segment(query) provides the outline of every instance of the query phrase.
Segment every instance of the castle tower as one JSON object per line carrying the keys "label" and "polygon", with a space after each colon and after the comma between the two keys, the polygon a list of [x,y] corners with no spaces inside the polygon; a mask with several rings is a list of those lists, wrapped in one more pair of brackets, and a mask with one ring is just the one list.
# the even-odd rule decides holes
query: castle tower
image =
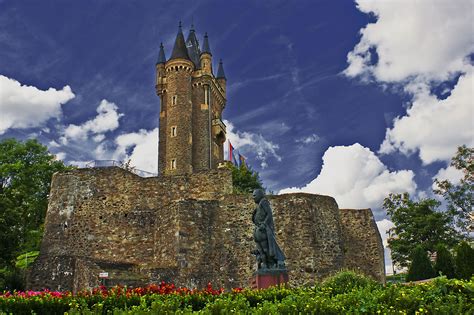
{"label": "castle tower", "polygon": [[159,145],[158,166],[160,175],[178,175],[216,168],[219,162],[223,161],[223,147],[226,137],[226,128],[222,121],[222,112],[226,104],[226,80],[221,61],[218,72],[215,77],[212,70],[212,57],[207,32],[204,37],[203,46],[201,51],[193,25],[185,42],[180,22],[178,32],[170,59],[166,60],[163,46],[161,44],[156,68],[156,91],[160,99]]}

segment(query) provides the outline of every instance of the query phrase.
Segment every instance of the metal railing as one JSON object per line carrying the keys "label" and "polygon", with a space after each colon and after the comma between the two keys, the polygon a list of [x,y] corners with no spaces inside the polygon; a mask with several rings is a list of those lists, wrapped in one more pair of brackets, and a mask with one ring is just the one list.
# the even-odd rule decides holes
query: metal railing
{"label": "metal railing", "polygon": [[131,172],[141,177],[155,177],[159,175],[156,173],[146,171],[138,169],[134,168],[136,167],[131,167],[126,163],[114,160],[93,160],[85,164],[86,169],[87,168],[106,167],[111,167],[116,166]]}

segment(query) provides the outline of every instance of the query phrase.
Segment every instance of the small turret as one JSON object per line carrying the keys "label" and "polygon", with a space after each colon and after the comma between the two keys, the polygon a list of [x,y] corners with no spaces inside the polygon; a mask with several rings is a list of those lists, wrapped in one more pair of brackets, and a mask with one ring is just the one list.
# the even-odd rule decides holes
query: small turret
{"label": "small turret", "polygon": [[160,48],[158,57],[157,64],[163,64],[167,61],[166,60],[164,49],[163,43],[160,43]]}
{"label": "small turret", "polygon": [[190,58],[193,62],[195,66],[195,70],[200,68],[200,57],[201,51],[200,53],[199,43],[196,37],[195,31],[194,29],[194,25],[191,25],[191,28],[189,32],[188,37],[186,41],[186,45],[188,52],[188,54]]}
{"label": "small turret", "polygon": [[161,96],[165,87],[164,81],[165,75],[165,67],[166,59],[164,51],[164,48],[162,43],[160,43],[160,48],[156,65],[156,87],[155,85],[157,95]]}
{"label": "small turret", "polygon": [[207,32],[206,32],[204,37],[203,46],[203,47],[200,58],[201,60],[201,68],[204,74],[212,75],[212,55],[210,51],[210,49]]}
{"label": "small turret", "polygon": [[226,79],[223,64],[222,59],[220,59],[218,68],[216,78],[218,82],[225,92],[226,88]]}
{"label": "small turret", "polygon": [[202,53],[206,53],[211,54],[210,46],[209,45],[208,36],[207,31],[204,36],[203,47]]}
{"label": "small turret", "polygon": [[178,31],[174,45],[170,60],[175,59],[184,59],[191,60],[188,54],[188,50],[187,50],[185,42],[183,33],[182,32],[181,22],[179,22],[179,27]]}

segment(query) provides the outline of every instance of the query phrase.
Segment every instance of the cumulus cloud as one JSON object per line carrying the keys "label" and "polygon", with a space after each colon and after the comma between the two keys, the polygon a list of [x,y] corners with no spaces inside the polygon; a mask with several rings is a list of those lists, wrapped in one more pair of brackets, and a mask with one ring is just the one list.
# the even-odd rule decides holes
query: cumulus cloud
{"label": "cumulus cloud", "polygon": [[114,153],[114,158],[120,160],[125,161],[130,160],[130,165],[140,170],[143,170],[148,172],[157,173],[158,169],[158,127],[153,130],[146,130],[142,129],[137,132],[120,135],[115,140],[117,147]]}
{"label": "cumulus cloud", "polygon": [[394,226],[393,222],[387,219],[382,219],[384,220],[378,221],[376,223],[383,242],[384,247],[387,247],[388,245],[388,230],[394,227]]}
{"label": "cumulus cloud", "polygon": [[447,180],[456,185],[460,183],[462,178],[464,177],[464,173],[460,170],[459,170],[452,166],[448,166],[448,167],[440,169],[437,174],[433,177],[433,185],[432,186],[433,190],[437,189],[439,188],[437,184],[434,181],[436,178],[440,181]]}
{"label": "cumulus cloud", "polygon": [[[378,20],[374,23],[370,23],[360,31],[362,36],[360,41],[348,55],[347,60],[349,65],[345,72],[347,76],[369,75],[374,76],[377,81],[391,82],[402,81],[410,77],[419,76],[432,80],[447,80],[450,75],[463,69],[466,63],[464,58],[474,51],[474,43],[472,39],[473,1],[469,0],[446,1],[441,0],[397,1],[357,0],[358,10],[368,14],[374,14]],[[378,61],[374,55],[376,50]]]}
{"label": "cumulus cloud", "polygon": [[87,139],[90,134],[94,134],[94,141],[99,142],[104,138],[102,134],[108,131],[112,131],[119,127],[119,118],[123,116],[123,114],[118,113],[118,108],[116,104],[103,99],[100,103],[96,110],[98,114],[95,118],[91,119],[80,125],[71,124],[65,129],[64,134],[67,139],[71,139],[76,141],[81,140],[83,141]]}
{"label": "cumulus cloud", "polygon": [[[407,155],[417,152],[424,165],[437,161],[448,161],[455,152],[457,146],[464,144],[471,146],[474,144],[473,97],[473,68],[468,57],[474,52],[474,42],[472,38],[473,0],[452,1],[436,0],[405,1],[401,2],[391,1],[357,0],[358,7],[362,12],[375,14],[377,22],[369,24],[361,30],[361,40],[348,55],[348,66],[344,73],[350,77],[370,78],[382,83],[400,84],[412,97],[412,104],[408,107],[406,115],[394,119],[392,128],[387,129],[385,139],[380,148],[379,153],[389,154],[397,150]],[[461,76],[452,91],[446,90],[443,94],[450,93],[446,99],[440,99],[430,91],[443,82],[453,80],[459,73]]]}
{"label": "cumulus cloud", "polygon": [[69,86],[63,87],[61,91],[53,88],[44,91],[32,86],[23,85],[19,82],[13,79],[0,75],[0,135],[10,128],[25,128],[38,127],[42,125],[51,118],[56,118],[61,116],[61,105],[76,97]]}
{"label": "cumulus cloud", "polygon": [[390,249],[388,247],[388,230],[394,226],[393,222],[387,219],[386,219],[381,220],[376,222],[380,235],[381,236],[384,248],[385,264],[385,269],[387,274],[393,274],[393,269]]}
{"label": "cumulus cloud", "polygon": [[389,193],[396,193],[407,192],[412,193],[416,190],[416,185],[413,179],[414,175],[412,171],[406,170],[391,172],[386,167],[373,152],[357,143],[350,146],[338,146],[328,148],[323,157],[323,165],[320,173],[315,179],[305,186],[300,188],[293,187],[284,189],[279,192],[280,194],[298,192],[303,192],[320,194],[333,196],[341,208],[380,208],[383,200]]}
{"label": "cumulus cloud", "polygon": [[474,98],[473,85],[474,79],[472,66],[469,72],[459,78],[458,82],[452,91],[450,97],[440,100],[430,93],[426,86],[417,90],[413,104],[407,111],[406,116],[395,118],[393,128],[387,130],[385,138],[380,148],[380,153],[390,153],[396,150],[406,154],[419,151],[419,155],[424,164],[428,164],[438,160],[447,161],[455,154],[457,146],[464,144],[474,146],[474,113],[473,102]]}
{"label": "cumulus cloud", "polygon": [[277,152],[279,146],[266,139],[261,135],[248,132],[243,132],[237,131],[232,123],[226,120],[223,120],[227,128],[227,137],[232,144],[234,148],[239,150],[245,155],[255,155],[256,159],[261,162],[260,163],[261,168],[265,168],[268,166],[268,162],[267,162],[270,157],[276,159],[277,161],[281,161],[281,156]]}

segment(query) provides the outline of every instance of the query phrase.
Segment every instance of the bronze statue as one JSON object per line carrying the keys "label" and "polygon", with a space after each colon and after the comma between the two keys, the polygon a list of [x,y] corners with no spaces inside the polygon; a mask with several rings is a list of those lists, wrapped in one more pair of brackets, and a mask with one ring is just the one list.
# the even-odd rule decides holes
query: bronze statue
{"label": "bronze statue", "polygon": [[257,205],[253,213],[252,220],[255,226],[254,231],[254,239],[256,243],[256,248],[252,253],[257,257],[257,269],[285,269],[285,257],[276,240],[274,229],[274,224],[272,210],[269,202],[266,198],[262,189],[257,189],[253,191],[253,198]]}

